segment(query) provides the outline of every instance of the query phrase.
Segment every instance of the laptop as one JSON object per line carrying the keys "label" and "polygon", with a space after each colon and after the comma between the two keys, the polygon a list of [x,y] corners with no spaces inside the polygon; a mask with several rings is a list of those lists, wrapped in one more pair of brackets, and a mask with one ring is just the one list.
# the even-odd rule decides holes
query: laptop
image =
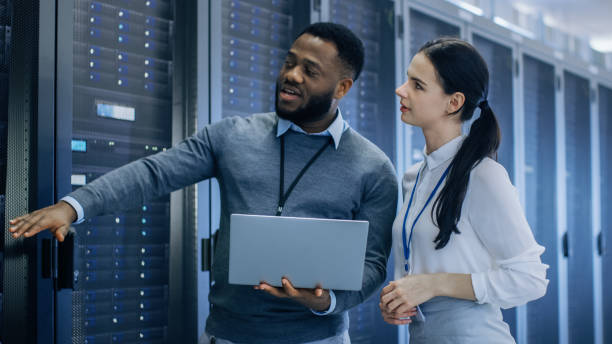
{"label": "laptop", "polygon": [[235,214],[231,214],[230,223],[229,284],[256,285],[263,281],[273,286],[281,287],[281,277],[287,277],[296,288],[313,288],[320,286],[325,289],[346,290],[361,290],[369,223],[365,221],[342,220]]}

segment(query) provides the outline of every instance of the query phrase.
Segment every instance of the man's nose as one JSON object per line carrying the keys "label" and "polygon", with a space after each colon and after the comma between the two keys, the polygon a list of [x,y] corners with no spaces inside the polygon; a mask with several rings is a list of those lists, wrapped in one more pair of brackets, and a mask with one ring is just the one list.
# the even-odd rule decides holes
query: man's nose
{"label": "man's nose", "polygon": [[287,80],[293,83],[300,84],[305,80],[303,80],[303,76],[302,74],[299,66],[294,66],[294,67],[290,69],[286,72],[285,76]]}

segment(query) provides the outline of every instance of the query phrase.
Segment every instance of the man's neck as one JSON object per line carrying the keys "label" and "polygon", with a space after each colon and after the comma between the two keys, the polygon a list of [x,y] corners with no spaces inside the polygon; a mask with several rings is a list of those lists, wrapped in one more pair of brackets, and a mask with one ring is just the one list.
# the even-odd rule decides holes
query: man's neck
{"label": "man's neck", "polygon": [[337,112],[335,108],[334,110],[329,112],[329,113],[319,120],[311,122],[302,122],[304,123],[297,122],[293,122],[297,125],[303,130],[308,133],[319,133],[324,131],[328,129],[331,124],[333,123],[337,116]]}

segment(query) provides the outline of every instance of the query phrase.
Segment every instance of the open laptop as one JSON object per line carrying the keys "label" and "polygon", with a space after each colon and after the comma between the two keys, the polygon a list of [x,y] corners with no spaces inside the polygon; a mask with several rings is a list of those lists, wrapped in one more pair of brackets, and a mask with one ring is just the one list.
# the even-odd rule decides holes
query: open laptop
{"label": "open laptop", "polygon": [[229,284],[256,285],[263,281],[274,286],[281,286],[281,277],[287,277],[296,288],[313,288],[320,286],[325,289],[346,290],[361,290],[369,222],[362,221],[252,215],[232,214],[230,220]]}

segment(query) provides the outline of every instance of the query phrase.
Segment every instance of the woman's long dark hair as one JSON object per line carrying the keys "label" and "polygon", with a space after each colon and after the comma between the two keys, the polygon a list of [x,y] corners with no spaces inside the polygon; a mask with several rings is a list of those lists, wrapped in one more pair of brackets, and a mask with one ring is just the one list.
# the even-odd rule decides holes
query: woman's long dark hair
{"label": "woman's long dark hair", "polygon": [[435,201],[432,210],[432,218],[436,216],[439,232],[434,241],[437,250],[446,246],[453,232],[460,233],[457,227],[469,180],[471,170],[486,157],[495,157],[501,140],[500,129],[496,118],[487,100],[488,93],[489,77],[488,69],[485,61],[471,44],[456,38],[445,37],[425,43],[418,52],[423,53],[433,65],[437,73],[437,77],[447,95],[459,92],[464,93],[465,101],[463,105],[457,112],[461,111],[461,123],[471,119],[477,106],[481,111],[479,118],[474,121],[467,136],[451,163],[451,169],[444,187]]}

